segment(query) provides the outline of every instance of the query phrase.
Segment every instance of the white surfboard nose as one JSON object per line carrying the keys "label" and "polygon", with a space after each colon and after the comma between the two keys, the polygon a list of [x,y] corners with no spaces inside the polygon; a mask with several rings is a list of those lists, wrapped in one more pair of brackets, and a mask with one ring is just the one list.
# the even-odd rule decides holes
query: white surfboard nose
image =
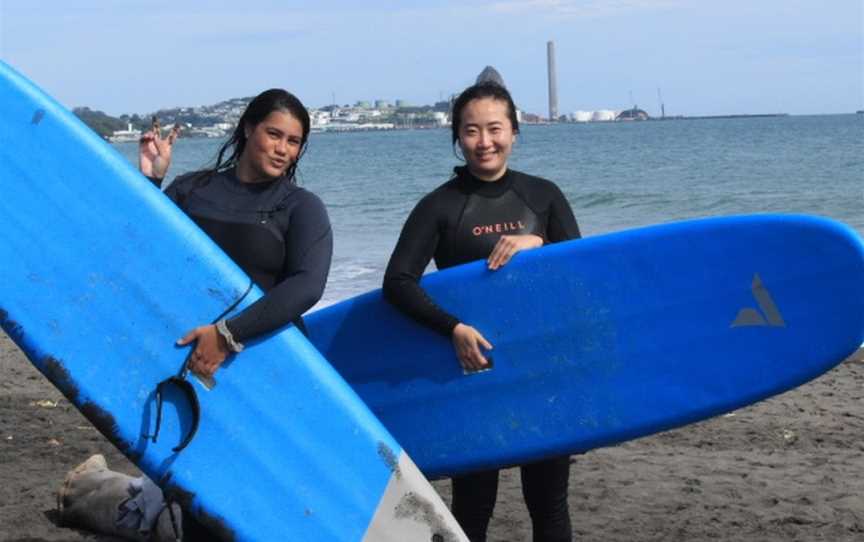
{"label": "white surfboard nose", "polygon": [[363,538],[363,542],[422,542],[468,542],[467,538],[435,490],[422,474],[410,458],[402,451],[392,467],[392,474],[373,517]]}

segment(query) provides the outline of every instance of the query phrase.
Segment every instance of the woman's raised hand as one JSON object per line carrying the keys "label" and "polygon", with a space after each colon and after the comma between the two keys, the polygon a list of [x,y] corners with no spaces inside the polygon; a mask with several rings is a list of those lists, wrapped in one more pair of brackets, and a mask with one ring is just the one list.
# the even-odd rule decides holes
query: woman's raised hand
{"label": "woman's raised hand", "polygon": [[178,123],[173,126],[167,137],[162,137],[158,120],[154,118],[151,130],[144,133],[139,140],[139,170],[146,176],[160,179],[165,177],[171,162],[172,147],[180,132]]}

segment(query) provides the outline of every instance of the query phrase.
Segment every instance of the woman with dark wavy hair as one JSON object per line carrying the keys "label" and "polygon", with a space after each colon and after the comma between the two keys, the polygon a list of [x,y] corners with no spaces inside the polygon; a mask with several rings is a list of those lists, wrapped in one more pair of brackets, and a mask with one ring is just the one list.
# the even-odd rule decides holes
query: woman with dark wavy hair
{"label": "woman with dark wavy hair", "polygon": [[[323,294],[332,256],[332,233],[327,213],[319,197],[295,184],[297,163],[305,150],[310,129],[310,116],[297,98],[283,89],[271,89],[260,94],[249,103],[230,138],[221,146],[211,167],[178,177],[165,190],[165,194],[204,231],[266,292],[264,296],[232,318],[194,328],[177,342],[181,345],[195,343],[189,369],[205,378],[212,377],[229,355],[238,354],[242,363],[243,342],[293,323],[304,331],[301,315],[315,304]],[[214,540],[175,503],[165,504],[161,490],[146,477],[135,478],[109,470],[103,456],[97,454],[69,472],[59,492],[60,522],[134,540]],[[170,165],[173,144],[179,133],[175,128],[164,139],[154,121],[154,129],[144,134],[139,143],[139,169],[159,187]]]}
{"label": "woman with dark wavy hair", "polygon": [[[270,89],[254,98],[243,113],[231,137],[220,147],[213,167],[180,176],[164,192],[189,216],[266,292],[265,296],[237,315],[214,325],[203,325],[192,330],[178,342],[181,346],[197,341],[190,363],[190,370],[205,377],[212,376],[229,354],[239,352],[247,339],[263,335],[293,321],[303,331],[301,315],[315,304],[323,294],[332,254],[332,234],[326,210],[317,196],[295,184],[296,167],[306,147],[310,128],[309,115],[302,103],[290,93],[281,89]],[[161,185],[170,164],[175,131],[163,139],[157,130],[145,133],[139,145],[139,167],[157,186]]]}
{"label": "woman with dark wavy hair", "polygon": [[[490,270],[496,270],[507,264],[517,252],[581,236],[571,208],[558,187],[550,181],[509,169],[508,162],[519,128],[515,105],[508,91],[499,80],[479,82],[463,91],[454,103],[452,114],[452,144],[461,151],[467,165],[455,168],[451,179],[421,199],[406,221],[385,273],[383,292],[386,299],[412,318],[451,339],[456,359],[466,372],[486,369],[489,363],[483,352],[493,348],[479,330],[444,310],[425,292],[419,281],[429,261],[434,258],[437,268],[442,269],[475,260],[485,260]],[[568,503],[569,457],[564,456],[521,466],[523,494],[532,519],[534,542],[563,542],[572,540]],[[454,515],[472,542],[483,542],[497,497],[498,469],[466,474],[452,479],[452,507]]]}

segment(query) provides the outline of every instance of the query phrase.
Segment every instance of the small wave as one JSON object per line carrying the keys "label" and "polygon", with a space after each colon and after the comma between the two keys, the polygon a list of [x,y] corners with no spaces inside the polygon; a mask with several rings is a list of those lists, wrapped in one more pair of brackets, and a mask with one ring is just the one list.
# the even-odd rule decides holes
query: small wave
{"label": "small wave", "polygon": [[739,201],[738,198],[726,196],[721,196],[704,202],[698,207],[704,211],[714,211],[726,209],[735,209],[735,203]]}
{"label": "small wave", "polygon": [[382,273],[383,271],[376,266],[357,264],[346,264],[338,265],[338,264],[331,269],[330,276],[330,280],[346,280],[355,278],[374,273]]}
{"label": "small wave", "polygon": [[576,205],[581,208],[589,208],[608,205],[614,203],[619,196],[612,192],[599,192],[578,196],[576,199]]}
{"label": "small wave", "polygon": [[623,209],[627,209],[645,207],[653,207],[670,203],[674,203],[674,199],[670,199],[669,194],[645,193],[605,192],[596,192],[577,197],[574,201],[574,208],[583,209],[589,209],[599,207],[613,207]]}

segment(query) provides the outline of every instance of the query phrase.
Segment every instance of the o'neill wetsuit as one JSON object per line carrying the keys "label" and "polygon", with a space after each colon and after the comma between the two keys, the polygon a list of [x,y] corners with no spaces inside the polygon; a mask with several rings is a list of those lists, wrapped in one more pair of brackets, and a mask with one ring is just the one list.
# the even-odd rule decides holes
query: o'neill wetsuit
{"label": "o'neill wetsuit", "polygon": [[[502,178],[492,182],[478,180],[464,167],[458,167],[453,178],[423,198],[416,206],[406,222],[385,273],[383,292],[386,299],[414,319],[447,336],[460,321],[458,316],[447,313],[428,296],[418,282],[430,260],[434,258],[438,270],[487,257],[502,235],[534,234],[551,243],[580,237],[579,228],[568,203],[555,183],[508,169]],[[561,457],[521,466],[523,494],[532,519],[535,541],[570,541],[572,537],[567,501],[569,470],[569,457]],[[493,511],[497,493],[498,470],[470,474],[453,479],[453,513],[472,542],[485,541],[487,527]]]}
{"label": "o'neill wetsuit", "polygon": [[462,167],[457,167],[453,178],[426,196],[417,204],[406,222],[385,273],[383,292],[387,300],[418,321],[448,336],[459,321],[457,317],[447,313],[428,297],[419,285],[419,280],[432,257],[439,270],[471,261],[487,258],[502,235],[534,234],[542,238],[546,244],[580,237],[579,228],[568,203],[558,187],[550,181],[509,169],[502,178],[493,182],[479,180]]}

